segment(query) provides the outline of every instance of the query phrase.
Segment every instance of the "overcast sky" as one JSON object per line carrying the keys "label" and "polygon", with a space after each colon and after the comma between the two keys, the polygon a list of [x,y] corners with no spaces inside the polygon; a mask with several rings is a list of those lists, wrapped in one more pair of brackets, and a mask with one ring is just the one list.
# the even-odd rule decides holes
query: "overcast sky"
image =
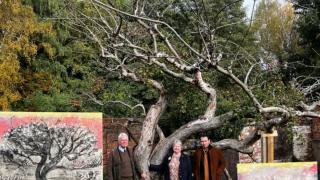
{"label": "overcast sky", "polygon": [[[251,15],[252,7],[253,9],[254,0],[244,0],[244,4],[243,5],[246,9],[246,13],[247,17],[250,17]],[[261,0],[256,0],[255,7],[254,9],[256,9],[257,6],[260,1]],[[286,0],[274,0],[279,2],[282,3]]]}
{"label": "overcast sky", "polygon": [[[243,6],[245,7],[246,11],[247,18],[248,17],[250,17],[253,6],[254,1],[252,0],[244,0],[244,2]],[[256,3],[257,5],[257,2]]]}

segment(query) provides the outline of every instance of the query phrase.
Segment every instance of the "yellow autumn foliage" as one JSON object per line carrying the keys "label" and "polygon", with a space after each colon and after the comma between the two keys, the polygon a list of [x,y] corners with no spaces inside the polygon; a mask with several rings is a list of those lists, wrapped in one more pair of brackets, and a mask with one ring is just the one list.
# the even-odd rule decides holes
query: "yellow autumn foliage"
{"label": "yellow autumn foliage", "polygon": [[51,44],[44,42],[42,43],[41,44],[41,45],[47,55],[51,60],[56,53],[55,47],[54,49],[51,45]]}
{"label": "yellow autumn foliage", "polygon": [[52,31],[51,24],[39,22],[38,21],[31,7],[23,6],[19,0],[1,0],[0,3],[0,110],[10,110],[10,103],[18,100],[22,97],[18,90],[23,82],[25,81],[20,71],[20,65],[22,61],[31,62],[32,57],[36,55],[38,48],[38,46],[32,39],[40,34],[50,34]]}
{"label": "yellow autumn foliage", "polygon": [[270,0],[262,0],[259,4],[255,14],[255,19],[253,25],[253,31],[257,33],[260,41],[260,45],[266,50],[272,52],[280,58],[286,54],[286,51],[292,51],[292,52],[296,51],[298,47],[297,44],[298,39],[298,35],[293,29],[294,22],[296,18],[294,11],[293,5],[290,3],[280,4],[276,1]]}

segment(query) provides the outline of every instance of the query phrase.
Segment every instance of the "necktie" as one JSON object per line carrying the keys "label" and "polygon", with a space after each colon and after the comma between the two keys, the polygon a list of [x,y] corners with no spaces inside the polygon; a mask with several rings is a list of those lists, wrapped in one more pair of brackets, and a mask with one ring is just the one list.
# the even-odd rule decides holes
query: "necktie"
{"label": "necktie", "polygon": [[207,151],[208,153],[207,149],[205,152],[204,150],[204,180],[209,180],[209,170],[208,159],[208,155]]}

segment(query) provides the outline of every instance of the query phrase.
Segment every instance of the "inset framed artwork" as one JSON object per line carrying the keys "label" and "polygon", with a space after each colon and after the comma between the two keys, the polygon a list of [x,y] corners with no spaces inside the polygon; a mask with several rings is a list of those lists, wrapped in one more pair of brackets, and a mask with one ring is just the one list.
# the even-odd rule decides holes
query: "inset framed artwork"
{"label": "inset framed artwork", "polygon": [[265,180],[269,179],[276,180],[317,180],[318,178],[317,162],[289,162],[285,163],[247,163],[237,164],[238,180]]}
{"label": "inset framed artwork", "polygon": [[56,113],[34,112],[0,112],[0,179],[31,180],[78,180],[82,179],[89,180],[103,180],[103,155],[102,151],[103,141],[102,113]]}

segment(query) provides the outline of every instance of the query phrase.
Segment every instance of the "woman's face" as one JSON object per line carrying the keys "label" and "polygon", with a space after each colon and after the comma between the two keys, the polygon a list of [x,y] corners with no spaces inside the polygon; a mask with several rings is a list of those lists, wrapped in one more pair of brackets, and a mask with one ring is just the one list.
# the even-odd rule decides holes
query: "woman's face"
{"label": "woman's face", "polygon": [[174,144],[173,147],[173,152],[176,153],[180,153],[182,148],[180,144]]}

